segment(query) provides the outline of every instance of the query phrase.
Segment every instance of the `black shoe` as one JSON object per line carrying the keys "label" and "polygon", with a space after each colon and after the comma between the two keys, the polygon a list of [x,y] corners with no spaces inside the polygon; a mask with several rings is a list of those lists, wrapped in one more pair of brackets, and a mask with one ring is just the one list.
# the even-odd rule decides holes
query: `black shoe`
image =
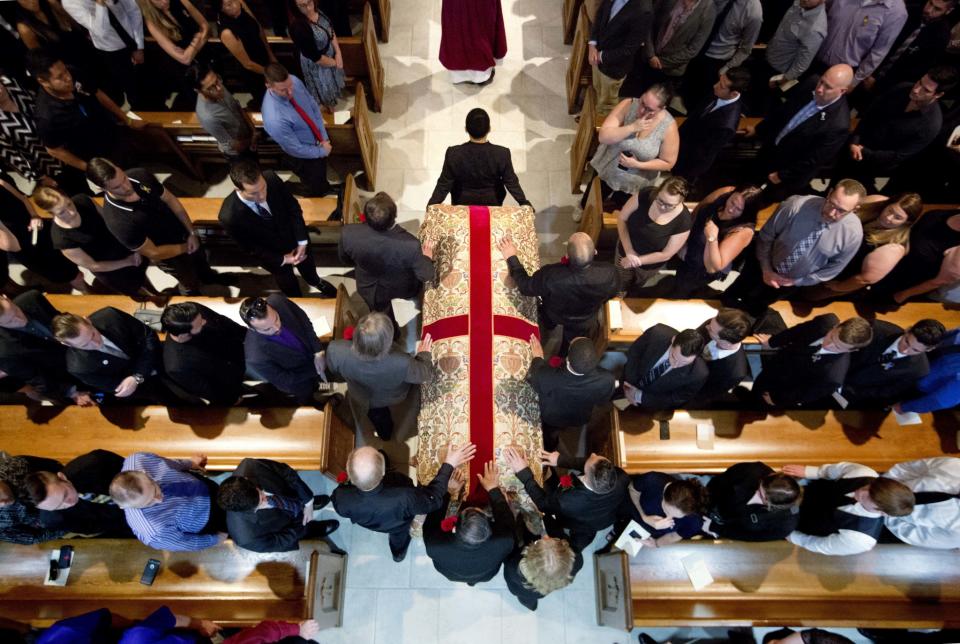
{"label": "black shoe", "polygon": [[307,525],[307,538],[322,538],[327,536],[337,530],[340,524],[338,520],[324,520],[320,521],[310,521]]}
{"label": "black shoe", "polygon": [[318,196],[337,195],[344,185],[342,183],[329,183],[322,194]]}
{"label": "black shoe", "polygon": [[319,283],[314,286],[319,290],[320,294],[323,298],[337,298],[338,289],[328,281],[321,279]]}
{"label": "black shoe", "polygon": [[233,273],[221,273],[215,271],[205,277],[204,282],[226,286],[235,286],[239,284],[239,277]]}
{"label": "black shoe", "polygon": [[402,551],[398,553],[393,553],[393,560],[398,563],[403,561],[407,554],[409,547],[409,541]]}
{"label": "black shoe", "polygon": [[314,496],[313,505],[314,511],[318,510],[327,506],[331,500],[330,496],[321,494]]}

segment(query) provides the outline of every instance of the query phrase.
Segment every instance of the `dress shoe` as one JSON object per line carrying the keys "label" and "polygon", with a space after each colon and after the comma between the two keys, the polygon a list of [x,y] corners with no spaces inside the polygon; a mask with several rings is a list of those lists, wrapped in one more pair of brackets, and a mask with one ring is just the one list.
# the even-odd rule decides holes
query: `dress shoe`
{"label": "dress shoe", "polygon": [[314,286],[319,290],[320,294],[324,298],[336,298],[338,290],[336,287],[329,282],[321,279],[320,283]]}
{"label": "dress shoe", "polygon": [[322,538],[327,536],[337,530],[340,524],[338,520],[324,520],[320,521],[310,521],[307,525],[307,538]]}
{"label": "dress shoe", "polygon": [[313,505],[314,511],[318,510],[327,506],[331,499],[328,495],[321,494],[314,496]]}
{"label": "dress shoe", "polygon": [[400,553],[393,553],[393,560],[398,563],[403,561],[407,554],[409,547],[409,541],[407,545]]}

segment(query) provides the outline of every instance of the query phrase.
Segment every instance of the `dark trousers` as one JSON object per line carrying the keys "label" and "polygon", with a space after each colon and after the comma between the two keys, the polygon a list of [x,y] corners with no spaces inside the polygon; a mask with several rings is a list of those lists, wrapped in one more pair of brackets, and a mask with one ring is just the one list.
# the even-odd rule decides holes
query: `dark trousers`
{"label": "dark trousers", "polygon": [[117,270],[106,272],[95,272],[94,275],[96,279],[109,289],[117,293],[130,296],[134,296],[139,295],[141,290],[146,284],[146,277],[145,273],[149,263],[145,261],[139,266],[135,267],[125,267]]}
{"label": "dark trousers", "polygon": [[394,556],[398,556],[406,551],[411,541],[410,530],[410,525],[406,524],[401,528],[389,533],[389,545],[391,552]]}
{"label": "dark trousers", "polygon": [[751,248],[744,267],[739,276],[729,288],[725,291],[721,300],[724,306],[740,309],[755,317],[762,315],[770,304],[781,299],[787,299],[796,291],[796,287],[787,287],[773,288],[764,283],[760,264]]}
{"label": "dark trousers", "polygon": [[394,425],[391,413],[389,407],[368,408],[367,416],[373,425],[377,436],[386,441],[390,440],[394,429]]}
{"label": "dark trousers", "polygon": [[301,159],[285,154],[284,158],[288,166],[299,178],[299,184],[290,185],[292,191],[301,196],[310,197],[321,197],[329,194],[332,190],[326,175],[326,158],[308,159]]}
{"label": "dark trousers", "polygon": [[182,295],[189,295],[193,296],[200,295],[202,285],[213,281],[218,274],[210,267],[203,248],[191,254],[185,253],[156,263],[157,267],[177,279],[179,289]]}
{"label": "dark trousers", "polygon": [[[288,265],[271,264],[261,266],[272,274],[283,294],[289,297],[299,297],[303,295],[299,282],[294,273],[294,266]],[[319,277],[314,258],[308,247],[307,255],[301,263],[296,265],[296,269],[309,285],[319,288],[327,282]]]}
{"label": "dark trousers", "polygon": [[142,101],[139,94],[135,66],[131,60],[131,51],[127,48],[112,52],[108,52],[97,50],[95,57],[98,65],[99,73],[98,79],[100,87],[116,104],[122,108],[125,97],[133,108],[139,108]]}

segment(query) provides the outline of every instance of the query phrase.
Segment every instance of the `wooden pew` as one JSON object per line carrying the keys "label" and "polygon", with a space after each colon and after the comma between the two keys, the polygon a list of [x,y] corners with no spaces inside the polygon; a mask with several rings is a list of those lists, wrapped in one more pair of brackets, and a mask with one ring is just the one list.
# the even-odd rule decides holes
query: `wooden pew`
{"label": "wooden pew", "polygon": [[583,0],[564,0],[562,8],[563,25],[563,40],[564,44],[570,44],[573,42],[578,18],[580,10],[583,5]]}
{"label": "wooden pew", "polygon": [[359,0],[350,0],[350,8],[356,12],[360,11],[365,14],[368,3],[372,8],[374,23],[379,41],[385,43],[389,42],[389,35],[391,19],[391,0]]}
{"label": "wooden pew", "polygon": [[[298,550],[281,553],[255,553],[241,549],[230,541],[199,552],[156,551],[134,539],[90,539],[51,542],[32,546],[0,544],[0,611],[4,617],[44,628],[57,620],[105,607],[114,613],[132,619],[142,619],[164,604],[176,614],[214,621],[223,626],[251,626],[263,620],[300,621],[313,618],[326,622],[326,627],[339,625],[339,609],[343,601],[344,578],[336,572],[345,567],[345,555],[333,555],[321,540],[302,541]],[[75,549],[66,586],[43,586],[52,549],[71,544]],[[139,583],[147,559],[160,559],[161,567],[151,587]]]}
{"label": "wooden pew", "polygon": [[565,79],[568,113],[574,114],[579,103],[581,90],[591,85],[592,81],[590,66],[587,61],[588,51],[587,43],[589,36],[589,21],[585,7],[581,6],[579,10],[570,56],[570,60]]}
{"label": "wooden pew", "polygon": [[[368,188],[374,191],[376,184],[378,146],[370,124],[363,86],[357,86],[357,94],[350,121],[343,124],[328,122],[325,115],[325,124],[332,146],[331,155],[335,157],[355,157],[359,159],[363,168]],[[170,145],[175,146],[177,155],[189,159],[195,166],[197,162],[226,163],[214,139],[205,132],[197,119],[195,112],[139,112],[138,116],[150,125],[160,127],[169,135]],[[279,163],[282,153],[280,147],[261,130],[262,137],[258,150],[261,162]],[[255,112],[252,116],[258,129],[262,128],[262,116]]]}
{"label": "wooden pew", "polygon": [[[898,545],[880,545],[868,553],[843,557],[833,557],[807,552],[786,541],[762,543],[686,541],[660,549],[643,549],[629,561],[629,591],[633,626],[801,626],[899,628],[931,628],[958,627],[960,619],[960,553]],[[683,566],[684,557],[702,558],[715,583],[695,591]]]}
{"label": "wooden pew", "polygon": [[[672,412],[648,412],[630,408],[623,412],[613,409],[609,415],[610,441],[608,448],[614,462],[629,473],[640,473],[653,470],[677,473],[717,473],[738,462],[762,461],[777,469],[787,464],[818,465],[843,461],[857,462],[883,472],[900,462],[942,455],[959,455],[957,431],[960,427],[960,412],[942,412],[921,415],[923,425],[899,426],[893,415],[880,411],[828,411],[800,410],[774,413],[747,411],[711,410],[707,411],[679,410]],[[716,436],[713,449],[698,448],[696,425],[710,422],[715,426]],[[669,438],[661,438],[661,420],[668,424]],[[604,430],[601,422],[596,429],[598,433]]]}
{"label": "wooden pew", "polygon": [[[614,298],[606,304],[606,336],[610,345],[620,348],[628,347],[649,327],[658,323],[668,323],[678,329],[695,328],[715,315],[721,304],[716,300],[677,300],[630,298],[624,299]],[[938,303],[915,302],[909,303],[891,311],[867,312],[858,310],[854,304],[849,302],[834,302],[812,307],[794,307],[795,303],[779,301],[770,306],[781,315],[788,326],[793,326],[823,313],[834,313],[841,319],[862,315],[890,322],[905,328],[922,319],[931,318],[939,320],[948,328],[960,327],[960,307]]]}

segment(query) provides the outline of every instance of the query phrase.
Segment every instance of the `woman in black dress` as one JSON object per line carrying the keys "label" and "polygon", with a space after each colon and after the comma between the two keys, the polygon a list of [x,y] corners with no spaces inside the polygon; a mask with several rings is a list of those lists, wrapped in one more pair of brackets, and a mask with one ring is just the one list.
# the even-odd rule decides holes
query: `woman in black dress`
{"label": "woman in black dress", "polygon": [[31,50],[42,50],[52,54],[87,72],[93,69],[92,65],[94,50],[87,31],[75,22],[57,0],[17,0],[15,22],[18,34],[26,47]]}
{"label": "woman in black dress", "polygon": [[173,106],[174,110],[192,110],[196,99],[195,93],[186,77],[186,71],[204,46],[210,34],[210,27],[206,20],[189,0],[137,0],[149,33],[167,56],[160,58],[159,65],[160,77],[153,83],[159,91],[152,98],[157,109],[165,109],[164,102],[171,92],[178,92]]}
{"label": "woman in black dress", "polygon": [[912,298],[960,280],[960,210],[941,210],[925,212],[912,227],[909,240],[909,251],[887,278],[878,283],[874,289],[874,296],[879,299],[891,300],[901,304]]}
{"label": "woman in black dress", "polygon": [[[647,473],[631,477],[631,485],[628,489],[630,500],[629,517],[649,532],[651,536],[641,541],[645,547],[662,547],[701,534],[702,516],[707,510],[707,496],[705,488],[695,479],[685,479],[658,472]],[[617,534],[627,526],[623,525],[613,532]]]}
{"label": "woman in black dress", "polygon": [[87,195],[77,195],[72,198],[58,189],[47,187],[39,187],[32,197],[35,204],[53,215],[53,224],[51,233],[53,247],[61,251],[64,257],[79,266],[90,270],[99,281],[114,292],[131,296],[156,295],[155,289],[147,282],[145,273],[149,263],[137,253],[132,253],[109,232],[96,204]]}
{"label": "woman in black dress", "polygon": [[[760,203],[760,189],[753,186],[728,186],[714,191],[699,202],[693,213],[693,223],[685,249],[683,264],[678,269],[674,285],[670,295],[676,298],[687,298],[704,288],[712,281],[724,279],[731,269],[734,262],[750,244],[754,236]],[[715,297],[717,293],[709,293],[704,297]]]}
{"label": "woman in black dress", "polygon": [[244,83],[246,88],[253,96],[253,102],[258,105],[260,98],[264,92],[264,80],[263,75],[265,66],[278,61],[270,47],[262,27],[243,0],[221,0],[218,24],[221,42],[244,69]]}

